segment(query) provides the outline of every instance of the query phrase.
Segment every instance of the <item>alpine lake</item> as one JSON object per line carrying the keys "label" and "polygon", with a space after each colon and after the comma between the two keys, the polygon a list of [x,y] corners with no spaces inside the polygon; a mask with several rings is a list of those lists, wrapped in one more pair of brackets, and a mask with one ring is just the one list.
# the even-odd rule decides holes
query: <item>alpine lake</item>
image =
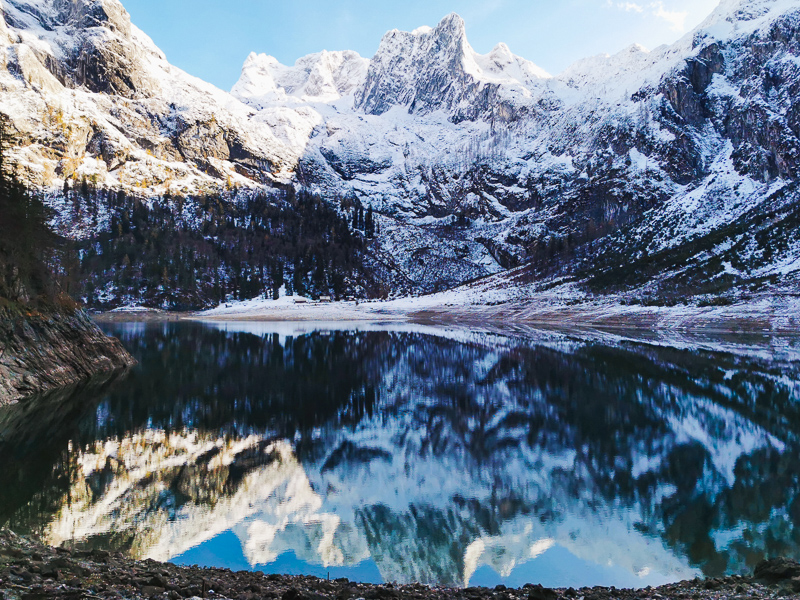
{"label": "alpine lake", "polygon": [[780,555],[800,560],[800,339],[758,334],[707,339],[684,337],[642,340],[611,333],[582,334],[521,329],[503,332],[404,324],[179,323],[109,323],[102,327],[121,340],[140,362],[133,370],[0,409],[0,516],[0,525],[60,547],[115,550],[130,556],[184,564],[356,580],[456,586],[520,586],[529,582],[552,587],[595,585],[641,587],[703,576],[749,573],[761,558]]}

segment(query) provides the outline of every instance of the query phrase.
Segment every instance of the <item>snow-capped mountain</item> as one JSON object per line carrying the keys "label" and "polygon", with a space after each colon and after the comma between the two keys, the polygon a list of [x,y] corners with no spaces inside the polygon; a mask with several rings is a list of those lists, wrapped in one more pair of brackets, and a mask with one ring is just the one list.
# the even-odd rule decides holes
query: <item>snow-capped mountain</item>
{"label": "snow-capped mountain", "polygon": [[[24,142],[16,157],[31,180],[57,190],[65,178],[87,176],[104,185],[136,189],[146,195],[189,193],[233,185],[245,187],[292,183],[317,190],[333,204],[350,197],[377,211],[381,234],[375,251],[391,276],[420,290],[438,289],[532,261],[536,278],[576,269],[586,255],[607,257],[597,271],[609,272],[624,248],[626,263],[640,261],[637,272],[654,271],[643,279],[611,272],[614,285],[656,295],[675,288],[675,276],[690,293],[741,291],[774,277],[797,274],[800,245],[791,225],[797,218],[794,190],[800,153],[800,117],[795,102],[800,84],[797,40],[800,6],[789,0],[723,0],[705,22],[674,44],[649,51],[635,45],[615,55],[588,57],[554,77],[501,45],[481,56],[469,46],[462,18],[452,13],[433,28],[387,32],[371,60],[350,52],[320,52],[286,67],[266,55],[250,55],[230,95],[173,68],[148,38],[132,24],[118,0],[6,0],[1,32],[6,68],[0,72],[0,110],[10,115]],[[647,261],[665,255],[684,255],[695,271],[660,261],[655,268]],[[757,242],[745,238],[755,230],[761,236]],[[660,275],[674,277],[668,286]]]}
{"label": "snow-capped mountain", "polygon": [[354,109],[373,115],[382,115],[395,106],[407,107],[410,114],[423,114],[445,110],[453,121],[472,120],[479,116],[491,115],[505,99],[511,100],[516,97],[529,98],[533,89],[550,76],[532,63],[511,54],[506,46],[498,46],[489,55],[483,56],[477,54],[468,43],[464,20],[456,14],[450,14],[433,29],[423,28],[410,33],[394,30],[385,35],[376,54],[370,62],[366,80],[360,85],[355,97]]}

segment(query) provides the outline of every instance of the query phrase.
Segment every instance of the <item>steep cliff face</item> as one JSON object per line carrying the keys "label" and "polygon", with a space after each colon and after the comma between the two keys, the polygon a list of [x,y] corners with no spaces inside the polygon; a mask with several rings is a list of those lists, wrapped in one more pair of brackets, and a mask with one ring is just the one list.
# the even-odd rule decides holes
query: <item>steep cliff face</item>
{"label": "steep cliff face", "polygon": [[116,339],[105,336],[83,311],[53,309],[44,311],[2,307],[0,311],[0,406],[14,402],[23,397],[81,381],[99,373],[108,372],[135,365],[135,361]]}
{"label": "steep cliff face", "polygon": [[290,177],[293,152],[278,140],[267,125],[247,122],[250,110],[229,95],[172,67],[151,40],[131,23],[127,13],[117,0],[18,0],[4,3],[0,33],[5,69],[0,70],[0,110],[10,116],[23,142],[15,157],[29,178],[43,187],[58,187],[64,179],[85,177],[114,187],[139,188],[154,194],[167,189],[186,192],[202,190],[228,178],[241,183],[268,183]]}
{"label": "steep cliff face", "polygon": [[454,13],[441,21],[435,29],[422,28],[410,33],[394,30],[385,35],[376,54],[371,61],[366,78],[355,94],[355,108],[371,115],[382,115],[395,106],[407,106],[410,113],[424,114],[442,110],[449,112],[453,122],[493,116],[513,108],[513,97],[527,98],[550,77],[546,72],[532,63],[511,54],[507,46],[499,45],[487,56],[478,55],[468,43],[463,19]]}

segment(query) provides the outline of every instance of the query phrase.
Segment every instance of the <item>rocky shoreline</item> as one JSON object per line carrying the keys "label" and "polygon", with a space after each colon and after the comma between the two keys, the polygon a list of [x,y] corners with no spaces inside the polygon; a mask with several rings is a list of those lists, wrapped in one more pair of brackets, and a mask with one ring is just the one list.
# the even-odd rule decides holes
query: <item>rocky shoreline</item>
{"label": "rocky shoreline", "polygon": [[46,309],[35,309],[9,304],[0,306],[0,406],[12,403],[22,398],[86,380],[95,375],[133,366],[136,362],[119,341],[104,334],[83,310],[69,307],[54,307]]}
{"label": "rocky shoreline", "polygon": [[138,598],[158,600],[180,600],[184,598],[199,598],[241,600],[389,600],[409,598],[415,600],[527,600],[695,599],[797,598],[800,591],[800,563],[784,559],[774,559],[758,564],[753,575],[694,580],[637,590],[608,587],[550,589],[532,583],[517,590],[505,586],[461,588],[431,587],[419,584],[400,585],[392,584],[375,585],[355,583],[346,579],[326,580],[311,576],[288,576],[214,568],[184,567],[150,560],[136,561],[119,554],[100,550],[84,551],[48,547],[31,538],[19,536],[7,530],[0,530],[0,597],[4,600],[41,600],[55,598],[64,600]]}

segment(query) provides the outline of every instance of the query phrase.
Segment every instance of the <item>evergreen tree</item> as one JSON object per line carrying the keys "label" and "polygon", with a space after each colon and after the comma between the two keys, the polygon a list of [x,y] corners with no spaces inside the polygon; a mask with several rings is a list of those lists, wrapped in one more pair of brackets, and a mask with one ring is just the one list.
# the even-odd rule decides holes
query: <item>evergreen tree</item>
{"label": "evergreen tree", "polygon": [[364,227],[365,235],[369,238],[374,237],[375,231],[373,210],[370,206],[366,214]]}
{"label": "evergreen tree", "polygon": [[274,266],[271,273],[273,298],[274,300],[278,300],[280,297],[280,289],[284,284],[284,280],[283,265],[281,261],[277,261]]}
{"label": "evergreen tree", "polygon": [[[182,309],[195,309],[218,304],[231,294],[237,298],[250,298],[266,292],[274,298],[285,285],[288,295],[327,294],[331,292],[338,297],[372,288],[372,279],[364,270],[364,249],[361,237],[351,235],[351,218],[358,219],[358,211],[344,215],[317,195],[302,191],[260,194],[231,201],[216,195],[179,198],[166,196],[151,204],[133,197],[89,187],[89,199],[83,202],[80,193],[71,192],[82,201],[83,218],[93,219],[103,205],[109,211],[108,228],[76,244],[81,253],[79,295],[95,302],[93,308],[108,309],[118,305],[122,295],[133,294],[136,302],[151,306],[167,305]],[[93,291],[107,287],[110,282],[119,286],[114,300],[101,302]],[[122,263],[127,254],[126,282],[122,282]]]}
{"label": "evergreen tree", "polygon": [[313,276],[313,280],[314,286],[318,295],[327,295],[327,288],[325,266],[325,261],[322,255],[318,254],[315,258],[315,268]]}

